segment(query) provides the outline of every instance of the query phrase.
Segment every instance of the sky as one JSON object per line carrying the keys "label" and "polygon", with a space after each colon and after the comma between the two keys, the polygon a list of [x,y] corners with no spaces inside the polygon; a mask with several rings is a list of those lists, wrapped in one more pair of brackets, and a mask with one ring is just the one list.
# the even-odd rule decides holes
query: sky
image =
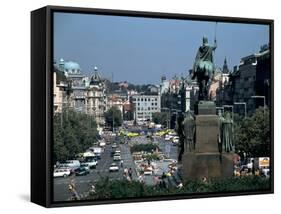
{"label": "sky", "polygon": [[227,23],[218,22],[217,27],[215,22],[148,18],[112,16],[56,12],[54,15],[54,60],[58,61],[61,58],[67,61],[74,61],[79,64],[83,73],[89,76],[94,73],[94,67],[97,66],[101,75],[106,78],[111,79],[115,82],[127,81],[136,84],[159,84],[161,76],[164,75],[169,79],[176,75],[187,75],[188,70],[192,68],[197,51],[202,42],[203,36],[207,36],[210,44],[213,44],[216,30],[217,48],[214,54],[214,61],[216,66],[222,67],[225,56],[230,70],[235,65],[239,64],[241,57],[243,57],[259,51],[261,45],[269,43],[269,25],[263,25]]}

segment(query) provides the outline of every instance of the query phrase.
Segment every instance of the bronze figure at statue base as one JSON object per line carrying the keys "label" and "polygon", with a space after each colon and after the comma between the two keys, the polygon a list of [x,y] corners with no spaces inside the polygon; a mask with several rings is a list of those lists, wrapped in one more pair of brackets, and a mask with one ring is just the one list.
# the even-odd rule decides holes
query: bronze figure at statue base
{"label": "bronze figure at statue base", "polygon": [[194,146],[194,150],[185,150],[182,156],[182,177],[184,181],[192,179],[205,178],[218,178],[232,177],[234,169],[233,166],[233,160],[234,154],[231,150],[230,152],[222,151],[221,141],[220,126],[220,120],[218,115],[216,115],[216,110],[215,103],[211,101],[200,101],[198,104],[198,113],[195,117],[194,121],[195,127]]}

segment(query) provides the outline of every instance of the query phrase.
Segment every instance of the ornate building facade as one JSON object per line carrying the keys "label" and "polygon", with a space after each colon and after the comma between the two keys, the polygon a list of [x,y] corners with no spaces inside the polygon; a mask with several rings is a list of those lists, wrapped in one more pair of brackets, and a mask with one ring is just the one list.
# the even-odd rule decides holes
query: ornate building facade
{"label": "ornate building facade", "polygon": [[[90,79],[85,75],[82,72],[79,64],[75,62],[71,61],[65,61],[62,59],[60,59],[59,64],[54,66],[54,70],[58,72],[54,72],[54,89],[54,106],[55,112],[60,112],[64,106],[77,112],[89,114],[94,116],[98,125],[101,126],[105,124],[104,113],[106,110],[106,88],[103,80],[98,72],[97,66],[94,69],[94,74]],[[64,77],[64,81],[57,81],[57,73],[59,73]]]}

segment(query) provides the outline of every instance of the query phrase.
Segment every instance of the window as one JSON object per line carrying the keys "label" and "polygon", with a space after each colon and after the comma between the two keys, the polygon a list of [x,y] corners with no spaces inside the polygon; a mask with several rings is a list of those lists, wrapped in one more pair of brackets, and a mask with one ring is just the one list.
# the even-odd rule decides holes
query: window
{"label": "window", "polygon": [[157,106],[157,103],[153,104],[156,106]]}
{"label": "window", "polygon": [[150,98],[148,98],[149,103],[150,102]]}
{"label": "window", "polygon": [[152,107],[154,104],[155,103],[151,103]]}
{"label": "window", "polygon": [[145,100],[146,101],[147,101],[146,97]]}
{"label": "window", "polygon": [[137,108],[138,111],[140,111],[140,108]]}
{"label": "window", "polygon": [[148,110],[150,110],[150,107],[148,107]]}
{"label": "window", "polygon": [[143,101],[143,98],[141,98],[141,101]]}

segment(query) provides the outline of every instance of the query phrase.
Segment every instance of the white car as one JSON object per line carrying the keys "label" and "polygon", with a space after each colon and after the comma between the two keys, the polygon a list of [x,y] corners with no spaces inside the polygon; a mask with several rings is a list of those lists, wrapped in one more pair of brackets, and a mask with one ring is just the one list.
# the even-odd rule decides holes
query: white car
{"label": "white car", "polygon": [[121,159],[121,155],[119,154],[117,154],[113,156],[113,160],[116,161],[120,161]]}
{"label": "white car", "polygon": [[172,136],[169,135],[165,135],[165,141],[170,141],[172,137]]}
{"label": "white car", "polygon": [[119,168],[117,164],[116,163],[112,163],[110,167],[109,168],[109,172],[119,171]]}
{"label": "white car", "polygon": [[96,167],[98,163],[98,161],[94,159],[89,159],[85,161],[84,164],[86,164],[90,167],[88,168],[96,168]]}
{"label": "white car", "polygon": [[79,160],[67,160],[59,164],[59,168],[66,167],[70,167],[70,168],[75,170],[76,169],[80,167],[80,163]]}
{"label": "white car", "polygon": [[89,171],[90,169],[90,167],[88,163],[82,163],[81,162],[80,167],[82,167]]}
{"label": "white car", "polygon": [[71,174],[71,170],[66,168],[57,168],[59,169],[55,169],[53,175],[55,177],[66,177],[70,175]]}
{"label": "white car", "polygon": [[179,138],[180,137],[176,136],[174,138],[173,136],[172,142],[175,144],[179,143]]}
{"label": "white car", "polygon": [[106,146],[106,143],[103,141],[102,140],[99,144],[100,147],[102,147]]}

